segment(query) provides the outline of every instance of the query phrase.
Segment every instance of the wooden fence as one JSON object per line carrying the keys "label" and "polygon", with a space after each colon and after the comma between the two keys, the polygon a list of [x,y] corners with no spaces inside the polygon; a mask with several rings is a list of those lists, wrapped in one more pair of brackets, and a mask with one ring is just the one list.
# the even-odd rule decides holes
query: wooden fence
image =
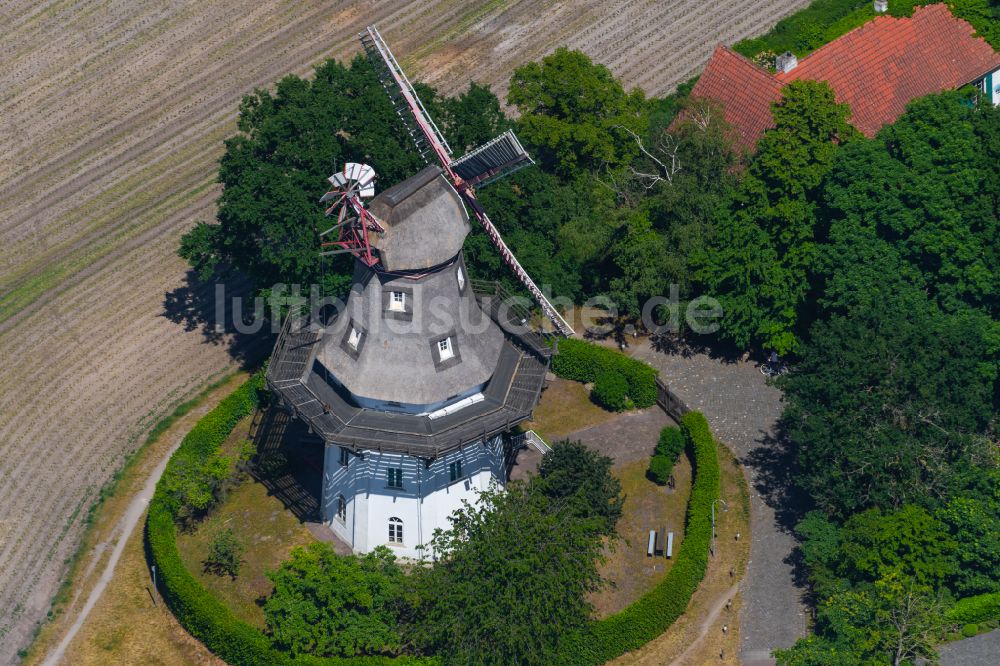
{"label": "wooden fence", "polygon": [[657,402],[662,409],[673,419],[678,422],[683,415],[692,410],[674,393],[669,388],[660,377],[656,377],[657,395]]}

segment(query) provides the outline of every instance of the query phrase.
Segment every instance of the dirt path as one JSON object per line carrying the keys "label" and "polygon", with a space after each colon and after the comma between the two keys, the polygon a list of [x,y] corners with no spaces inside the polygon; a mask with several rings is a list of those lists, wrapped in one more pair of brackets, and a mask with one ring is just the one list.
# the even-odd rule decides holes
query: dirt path
{"label": "dirt path", "polygon": [[670,662],[671,666],[681,666],[686,663],[701,649],[702,643],[710,630],[717,625],[723,610],[728,602],[735,596],[739,589],[738,583],[716,597],[709,611],[700,624],[698,635],[695,639],[684,651],[680,656]]}
{"label": "dirt path", "polygon": [[180,433],[174,437],[170,447],[150,475],[140,493],[136,495],[128,506],[117,527],[118,537],[113,550],[96,585],[91,591],[84,605],[76,615],[74,620],[59,644],[45,659],[44,666],[55,666],[63,661],[66,650],[81,628],[111,580],[125,546],[136,527],[145,515],[149,502],[172,454],[179,447],[185,433]]}
{"label": "dirt path", "polygon": [[10,1],[0,7],[0,177],[0,451],[0,633],[0,664],[14,661],[48,611],[67,561],[76,549],[88,509],[102,487],[159,416],[260,349],[233,350],[237,337],[194,328],[186,316],[211,300],[212,287],[188,290],[184,264],[175,254],[179,236],[197,220],[213,218],[214,176],[225,138],[233,134],[240,96],[287,73],[305,74],[328,56],[348,57],[357,52],[356,32],[367,22],[377,22],[410,73],[453,93],[473,78],[496,84],[501,93],[513,67],[564,44],[585,50],[631,84],[661,93],[698,70],[717,41],[730,41],[759,32],[808,0],[781,0],[766,7],[748,0],[712,5],[683,0],[666,5],[649,0],[485,3],[434,1],[365,3],[277,0],[189,3],[136,0],[95,3],[82,0]]}

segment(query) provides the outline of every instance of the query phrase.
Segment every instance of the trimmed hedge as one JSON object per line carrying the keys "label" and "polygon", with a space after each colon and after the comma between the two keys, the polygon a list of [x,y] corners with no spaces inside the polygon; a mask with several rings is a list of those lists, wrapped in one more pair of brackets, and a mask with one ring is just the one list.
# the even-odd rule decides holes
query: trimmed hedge
{"label": "trimmed hedge", "polygon": [[720,470],[715,442],[705,418],[700,412],[690,412],[682,418],[682,426],[692,460],[694,477],[687,511],[685,536],[678,550],[674,565],[659,584],[621,612],[602,620],[593,622],[587,630],[568,639],[565,651],[565,663],[577,665],[598,665],[615,658],[628,651],[636,649],[663,633],[685,610],[692,595],[703,578],[707,566],[711,536],[711,505],[720,495]]}
{"label": "trimmed hedge", "polygon": [[586,383],[595,382],[602,373],[616,373],[623,377],[628,387],[628,398],[636,408],[646,408],[655,404],[657,395],[656,383],[656,370],[650,366],[612,349],[577,339],[568,338],[558,341],[558,352],[552,359],[552,369],[555,374],[563,378]]}
{"label": "trimmed hedge", "polygon": [[[159,591],[175,616],[185,629],[215,654],[233,666],[251,665],[258,666],[409,666],[439,664],[438,658],[401,657],[397,658],[381,657],[325,658],[302,655],[294,657],[273,647],[270,638],[256,628],[236,618],[230,610],[199,583],[186,568],[177,549],[175,517],[181,506],[166,493],[178,466],[169,464],[150,504],[146,525],[146,546],[151,563],[156,566]],[[203,461],[216,454],[239,420],[252,413],[260,403],[263,395],[263,373],[257,373],[199,421],[184,439],[172,458]]]}
{"label": "trimmed hedge", "polygon": [[654,454],[651,458],[649,467],[647,471],[647,477],[659,485],[666,485],[669,479],[675,464],[686,445],[686,437],[679,427],[668,426],[661,430]]}
{"label": "trimmed hedge", "polygon": [[945,614],[948,621],[958,624],[966,624],[986,622],[992,620],[1000,620],[1000,592],[994,592],[961,599]]}

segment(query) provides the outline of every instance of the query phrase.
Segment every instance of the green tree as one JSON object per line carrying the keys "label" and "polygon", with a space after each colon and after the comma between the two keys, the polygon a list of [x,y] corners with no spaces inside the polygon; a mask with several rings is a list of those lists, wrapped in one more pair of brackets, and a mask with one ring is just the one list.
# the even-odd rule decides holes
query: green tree
{"label": "green tree", "polygon": [[824,199],[827,204],[830,247],[820,264],[827,283],[827,305],[836,307],[842,300],[862,296],[889,273],[919,287],[950,313],[970,306],[990,313],[995,319],[1000,313],[1000,246],[995,242],[1000,233],[1000,182],[995,165],[1000,161],[1000,144],[993,135],[1000,129],[1000,110],[989,104],[970,105],[965,93],[949,92],[916,100],[896,123],[883,129],[874,141],[850,144],[837,155],[824,188]]}
{"label": "green tree", "polygon": [[665,238],[653,229],[648,218],[642,214],[635,214],[628,220],[620,231],[612,247],[612,253],[618,274],[610,280],[609,296],[618,308],[620,314],[635,318],[640,316],[644,303],[651,297],[662,295],[666,291],[665,268],[669,260]]}
{"label": "green tree", "polygon": [[391,552],[384,546],[362,556],[340,556],[326,543],[315,543],[293,549],[289,560],[267,575],[276,587],[263,605],[266,622],[276,644],[294,654],[310,654],[318,656],[350,656],[362,654],[396,654],[401,646],[397,620],[398,604],[403,591],[404,576]]}
{"label": "green tree", "polygon": [[203,563],[203,567],[206,572],[211,572],[219,576],[227,575],[234,579],[238,576],[243,562],[242,557],[245,551],[245,546],[239,541],[230,527],[216,532],[209,545],[209,551]]}
{"label": "green tree", "polygon": [[995,417],[995,324],[975,313],[945,315],[920,292],[887,278],[883,284],[844,314],[836,313],[814,325],[795,372],[784,380],[786,407],[781,424],[795,446],[797,483],[806,490],[820,509],[839,519],[872,506],[897,508],[909,502],[931,506],[974,481],[976,465],[995,466],[987,437]]}
{"label": "green tree", "polygon": [[570,178],[582,170],[594,170],[624,162],[637,151],[625,128],[642,134],[645,123],[645,100],[641,90],[626,91],[605,66],[593,63],[583,52],[560,48],[540,62],[530,62],[516,69],[511,79],[507,101],[521,113],[517,125],[519,136],[529,144],[545,169]]}
{"label": "green tree", "polygon": [[937,511],[935,516],[947,525],[956,544],[954,554],[958,566],[948,586],[958,598],[1000,591],[1000,500],[1000,476],[994,468],[985,476],[990,486],[977,497],[955,497]]}
{"label": "green tree", "polygon": [[490,140],[510,128],[513,124],[504,114],[499,100],[488,86],[472,81],[468,90],[457,97],[445,97],[440,102],[442,113],[439,124],[456,158]]}
{"label": "green tree", "polygon": [[540,464],[536,486],[539,491],[554,502],[573,502],[577,516],[585,520],[596,519],[600,533],[608,535],[614,534],[616,522],[621,518],[624,501],[619,480],[611,474],[612,459],[586,446],[580,441],[561,440],[552,444],[552,450],[544,455]]}
{"label": "green tree", "polygon": [[414,602],[408,613],[407,638],[422,651],[440,655],[445,664],[478,665],[546,665],[559,662],[560,643],[570,632],[584,628],[592,611],[586,595],[602,585],[596,566],[601,554],[602,540],[594,531],[592,521],[580,521],[574,500],[555,501],[527,485],[514,483],[505,490],[485,491],[476,505],[466,504],[452,515],[452,530],[436,532],[430,544],[438,560],[432,568],[419,568],[413,572]]}
{"label": "green tree", "polygon": [[950,536],[946,526],[921,507],[907,504],[896,511],[884,513],[876,507],[850,517],[842,527],[837,569],[841,575],[855,582],[863,580],[874,581],[894,573],[912,579],[915,583],[937,589],[957,571],[955,556],[957,544]]}
{"label": "green tree", "polygon": [[719,217],[713,242],[698,261],[700,278],[723,305],[722,333],[743,348],[755,343],[785,353],[798,348],[800,312],[808,306],[812,273],[818,252],[816,234],[820,187],[840,146],[855,139],[859,134],[848,122],[849,106],[835,103],[833,92],[825,82],[795,81],[784,88],[782,99],[773,106],[775,127],[765,133],[732,202],[730,212]]}
{"label": "green tree", "polygon": [[817,635],[801,640],[788,650],[777,650],[774,655],[781,666],[815,666],[861,664],[876,666],[901,666],[914,663],[919,657],[935,664],[938,659],[935,647],[945,626],[943,618],[945,607],[942,599],[928,588],[896,574],[890,574],[863,589],[845,591],[834,595],[819,605],[817,620]]}

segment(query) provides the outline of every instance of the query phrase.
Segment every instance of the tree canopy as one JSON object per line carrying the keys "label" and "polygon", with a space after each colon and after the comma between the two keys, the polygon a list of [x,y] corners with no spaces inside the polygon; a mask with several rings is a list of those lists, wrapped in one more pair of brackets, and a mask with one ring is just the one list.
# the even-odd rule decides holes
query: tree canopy
{"label": "tree canopy", "polygon": [[397,626],[397,614],[403,590],[404,576],[391,552],[384,545],[363,556],[342,556],[335,553],[329,544],[319,542],[293,549],[290,559],[268,575],[275,589],[263,606],[268,628],[277,645],[295,654],[311,654],[319,656],[350,656],[362,654],[394,654],[400,649],[401,640]]}
{"label": "tree canopy", "polygon": [[543,167],[565,177],[571,176],[581,170],[602,168],[605,164],[618,164],[628,160],[636,151],[626,130],[641,132],[645,129],[644,94],[637,88],[628,93],[605,66],[593,63],[583,52],[560,48],[539,62],[530,62],[516,69],[512,77],[507,101],[521,113],[517,125],[519,135],[534,147]]}

